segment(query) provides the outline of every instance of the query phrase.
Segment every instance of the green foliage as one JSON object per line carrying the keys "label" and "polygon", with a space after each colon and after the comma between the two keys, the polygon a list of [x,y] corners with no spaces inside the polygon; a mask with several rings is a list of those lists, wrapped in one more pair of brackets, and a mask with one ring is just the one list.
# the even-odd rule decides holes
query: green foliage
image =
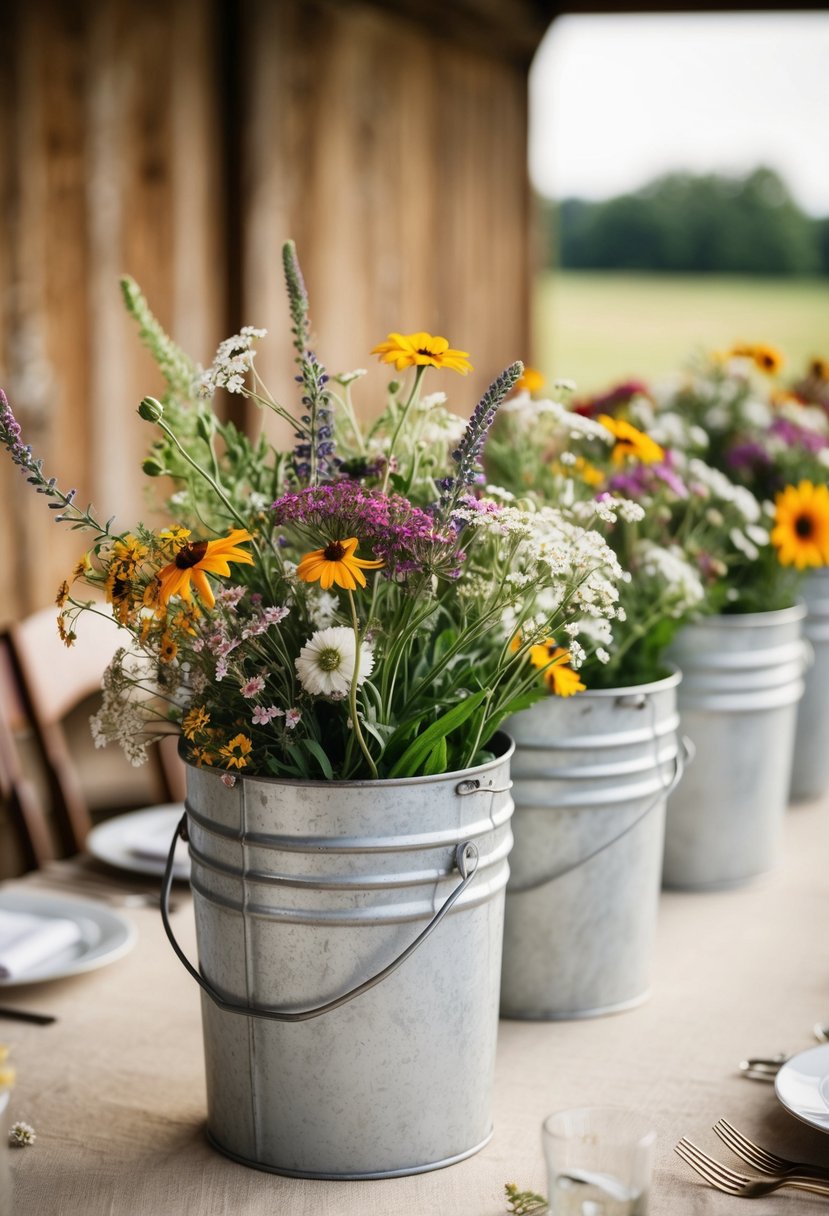
{"label": "green foliage", "polygon": [[519,1191],[517,1185],[513,1183],[506,1183],[505,1192],[508,1204],[507,1211],[511,1216],[541,1216],[549,1210],[547,1200],[539,1194],[529,1191]]}
{"label": "green foliage", "polygon": [[553,235],[549,246],[563,268],[783,275],[829,274],[827,221],[810,218],[795,204],[781,178],[771,169],[760,167],[742,179],[715,174],[700,176],[679,172],[659,177],[637,191],[596,203],[570,198],[559,205],[544,203],[545,225]]}

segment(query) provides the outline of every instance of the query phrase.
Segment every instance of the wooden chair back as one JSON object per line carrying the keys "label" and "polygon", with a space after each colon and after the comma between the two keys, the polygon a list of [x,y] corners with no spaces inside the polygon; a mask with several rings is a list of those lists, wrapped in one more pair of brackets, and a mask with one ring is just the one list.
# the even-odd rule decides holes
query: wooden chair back
{"label": "wooden chair back", "polygon": [[[70,856],[82,850],[93,821],[87,795],[65,726],[68,713],[101,688],[102,675],[117,650],[125,644],[126,634],[117,628],[114,622],[93,612],[84,613],[75,643],[67,649],[57,634],[55,607],[49,607],[11,626],[5,640],[8,667],[18,698],[18,709],[32,726],[36,750],[45,774],[59,856]],[[162,800],[177,801],[183,799],[183,768],[173,747],[150,748],[154,784]],[[24,851],[40,865],[43,854],[42,837],[49,827],[39,824]]]}

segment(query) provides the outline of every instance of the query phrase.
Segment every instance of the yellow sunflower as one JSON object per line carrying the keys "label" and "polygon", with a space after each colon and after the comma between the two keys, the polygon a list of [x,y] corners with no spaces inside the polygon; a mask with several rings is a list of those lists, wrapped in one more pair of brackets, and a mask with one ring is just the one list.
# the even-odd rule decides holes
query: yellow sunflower
{"label": "yellow sunflower", "polygon": [[758,369],[769,375],[773,375],[780,371],[784,363],[783,355],[775,348],[766,344],[739,344],[734,346],[730,352],[731,356],[750,358]]}
{"label": "yellow sunflower", "polygon": [[253,557],[237,545],[251,540],[252,536],[245,529],[231,529],[227,537],[209,541],[187,542],[180,547],[173,561],[158,572],[158,599],[161,605],[167,604],[170,598],[176,595],[187,601],[191,600],[191,582],[202,600],[210,609],[215,605],[215,599],[206,575],[210,573],[226,576],[230,574],[229,563],[253,564]]}
{"label": "yellow sunflower", "polygon": [[530,660],[538,668],[544,668],[543,677],[550,692],[556,695],[565,697],[584,690],[586,686],[581,681],[578,673],[569,666],[570,652],[564,648],[557,646],[555,639],[549,638],[543,643],[532,646],[529,651]]}
{"label": "yellow sunflower", "polygon": [[629,456],[645,464],[657,463],[664,458],[664,449],[646,434],[622,419],[617,419],[605,414],[598,416],[598,421],[617,439],[612,454],[613,464],[620,464]]}
{"label": "yellow sunflower", "polygon": [[829,488],[825,485],[817,485],[805,480],[796,485],[788,485],[776,498],[775,525],[771,532],[770,538],[778,553],[778,558],[782,565],[794,565],[798,570],[829,565]]}
{"label": "yellow sunflower", "polygon": [[203,706],[196,706],[191,708],[182,720],[182,732],[188,740],[194,740],[196,735],[204,731],[210,722],[210,716]]}
{"label": "yellow sunflower", "polygon": [[328,590],[333,584],[347,590],[355,590],[358,584],[363,588],[367,583],[362,569],[374,569],[384,566],[384,561],[362,559],[355,556],[358,540],[354,537],[343,540],[332,540],[325,547],[309,552],[303,556],[297,568],[297,575],[302,581],[310,583],[319,580],[322,589]]}
{"label": "yellow sunflower", "polygon": [[465,375],[472,369],[467,352],[450,348],[448,342],[445,338],[424,332],[418,332],[406,335],[394,332],[387,335],[387,340],[373,348],[371,353],[379,356],[383,363],[393,363],[398,371],[414,366],[433,366],[437,368],[447,368]]}
{"label": "yellow sunflower", "polygon": [[219,754],[223,761],[226,768],[234,768],[241,769],[246,766],[248,762],[247,757],[252,749],[252,744],[249,738],[240,733],[219,749]]}

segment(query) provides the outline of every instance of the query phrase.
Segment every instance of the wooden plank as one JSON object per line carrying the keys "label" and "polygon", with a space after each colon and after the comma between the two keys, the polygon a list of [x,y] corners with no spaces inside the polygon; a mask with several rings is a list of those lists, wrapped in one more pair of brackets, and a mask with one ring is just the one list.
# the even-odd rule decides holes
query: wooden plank
{"label": "wooden plank", "polygon": [[[373,364],[369,351],[391,329],[438,331],[474,355],[475,373],[468,382],[442,382],[456,408],[468,411],[493,376],[529,348],[528,188],[526,162],[526,82],[524,68],[472,49],[446,44],[439,31],[415,27],[406,30],[403,48],[398,17],[370,4],[333,4],[320,0],[271,7],[265,0],[249,0],[246,11],[250,136],[244,148],[245,317],[271,330],[259,360],[267,381],[276,394],[293,400],[292,364],[278,248],[288,235],[296,239],[310,294],[321,355],[331,371]],[[359,394],[361,411],[369,415],[377,410],[388,372],[374,365]]]}

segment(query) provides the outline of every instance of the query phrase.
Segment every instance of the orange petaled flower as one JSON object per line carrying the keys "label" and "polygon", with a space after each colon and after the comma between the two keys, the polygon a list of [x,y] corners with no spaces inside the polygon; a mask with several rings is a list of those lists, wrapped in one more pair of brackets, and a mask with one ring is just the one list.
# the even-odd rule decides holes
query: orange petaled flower
{"label": "orange petaled flower", "polygon": [[550,692],[556,695],[565,697],[584,690],[586,686],[581,681],[578,673],[569,666],[570,655],[569,651],[556,645],[555,639],[549,638],[544,643],[532,646],[529,651],[529,656],[533,664],[539,668],[544,668],[543,677]]}
{"label": "orange petaled flower", "polygon": [[383,363],[393,363],[398,371],[414,366],[433,366],[437,368],[447,368],[465,375],[472,369],[467,352],[450,348],[448,342],[445,338],[424,332],[418,332],[406,335],[394,332],[387,335],[387,340],[373,348],[371,353],[379,356]]}
{"label": "orange petaled flower", "polygon": [[515,383],[515,390],[524,390],[531,394],[540,390],[543,386],[545,382],[545,378],[539,370],[525,365],[524,372]]}
{"label": "orange petaled flower", "polygon": [[297,568],[297,575],[302,581],[310,583],[319,580],[322,589],[328,590],[334,584],[346,590],[355,590],[358,584],[363,588],[367,583],[362,569],[374,569],[384,566],[384,561],[362,559],[355,556],[358,540],[353,537],[345,540],[332,540],[323,548],[312,551],[303,556]]}
{"label": "orange petaled flower", "polygon": [[829,361],[821,358],[815,358],[810,361],[808,372],[808,376],[825,381],[829,381]]}
{"label": "orange petaled flower", "polygon": [[633,458],[645,464],[657,463],[664,458],[664,450],[646,434],[622,419],[616,419],[603,413],[597,419],[617,439],[612,454],[613,463],[619,464],[629,457]]}
{"label": "orange petaled flower", "polygon": [[168,664],[172,663],[176,656],[178,648],[177,644],[169,632],[165,632],[160,640],[159,649],[159,661],[164,664]]}
{"label": "orange petaled flower", "polygon": [[188,740],[194,740],[196,735],[204,730],[209,724],[210,720],[210,716],[203,706],[196,706],[191,708],[182,720],[182,732]]}
{"label": "orange petaled flower", "polygon": [[227,537],[209,541],[188,542],[181,546],[172,562],[160,570],[157,577],[159,586],[158,597],[160,604],[165,605],[174,594],[189,602],[191,595],[191,581],[203,602],[211,609],[216,602],[206,575],[210,573],[225,576],[230,574],[229,562],[253,564],[253,559],[249,553],[237,546],[253,538],[245,529],[232,529]]}
{"label": "orange petaled flower", "polygon": [[794,565],[798,570],[829,565],[829,488],[825,485],[817,485],[805,480],[796,485],[788,485],[776,498],[775,525],[770,534],[771,543],[777,548],[779,561],[783,565]]}
{"label": "orange petaled flower", "polygon": [[249,738],[240,733],[227,744],[219,749],[219,753],[227,769],[234,768],[241,769],[246,766],[248,762],[247,757],[252,749],[252,744]]}
{"label": "orange petaled flower", "polygon": [[743,357],[751,359],[757,368],[767,374],[773,375],[780,371],[784,362],[782,354],[775,348],[766,344],[737,344],[730,352],[731,356]]}

